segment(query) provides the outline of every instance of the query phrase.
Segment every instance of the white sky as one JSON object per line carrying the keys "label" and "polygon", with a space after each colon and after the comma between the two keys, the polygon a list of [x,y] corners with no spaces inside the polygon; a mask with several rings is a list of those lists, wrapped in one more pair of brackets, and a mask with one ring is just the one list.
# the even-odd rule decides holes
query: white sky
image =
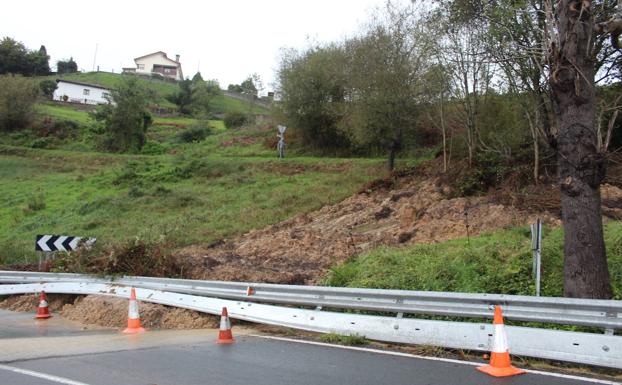
{"label": "white sky", "polygon": [[121,68],[134,66],[133,58],[157,51],[165,51],[172,60],[179,53],[185,77],[192,77],[199,67],[204,79],[218,79],[224,89],[230,83],[239,83],[253,72],[257,72],[264,81],[266,91],[270,89],[279,60],[279,49],[285,47],[304,48],[310,41],[323,42],[337,40],[355,32],[374,8],[383,4],[386,0],[315,0],[309,1],[289,0],[184,0],[160,1],[110,0],[106,1],[78,0],[21,0],[4,2],[0,16],[0,38],[8,36],[22,42],[30,49],[38,49],[42,43],[51,57],[50,63],[53,68],[57,60],[73,56],[80,70],[91,71],[93,67],[96,43],[98,47],[95,65],[103,71],[120,72]]}

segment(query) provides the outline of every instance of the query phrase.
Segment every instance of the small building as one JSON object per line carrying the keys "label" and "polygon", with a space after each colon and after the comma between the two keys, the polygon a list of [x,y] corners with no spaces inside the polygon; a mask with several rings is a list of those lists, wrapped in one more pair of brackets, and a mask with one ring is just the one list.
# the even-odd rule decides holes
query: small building
{"label": "small building", "polygon": [[53,100],[73,103],[90,104],[90,105],[105,104],[110,102],[110,89],[98,85],[90,84],[71,80],[57,79],[57,88],[53,94]]}
{"label": "small building", "polygon": [[153,53],[135,58],[134,60],[136,67],[123,68],[123,73],[133,73],[142,75],[157,76],[173,79],[179,81],[184,79],[180,61],[180,56],[177,54],[175,60],[173,60],[167,57],[166,53],[159,51]]}

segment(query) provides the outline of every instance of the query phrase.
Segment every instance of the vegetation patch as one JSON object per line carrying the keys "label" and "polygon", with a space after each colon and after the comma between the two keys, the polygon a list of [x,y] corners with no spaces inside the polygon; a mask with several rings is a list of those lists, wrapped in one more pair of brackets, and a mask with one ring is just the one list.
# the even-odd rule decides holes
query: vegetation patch
{"label": "vegetation patch", "polygon": [[[459,239],[437,244],[415,245],[401,248],[389,247],[382,247],[353,259],[331,270],[325,281],[325,285],[336,286],[393,289],[485,293],[495,293],[519,295],[535,295],[535,287],[532,271],[532,255],[530,243],[530,232],[526,226],[492,233],[468,239]],[[552,230],[545,228],[542,256],[542,281],[541,292],[543,296],[563,296],[563,230],[558,228]],[[608,224],[605,228],[605,236],[611,276],[615,299],[622,299],[622,223],[616,221]]]}
{"label": "vegetation patch", "polygon": [[370,342],[363,336],[357,334],[347,335],[343,335],[335,333],[322,334],[318,339],[323,342],[342,345],[349,346],[357,346],[366,345]]}

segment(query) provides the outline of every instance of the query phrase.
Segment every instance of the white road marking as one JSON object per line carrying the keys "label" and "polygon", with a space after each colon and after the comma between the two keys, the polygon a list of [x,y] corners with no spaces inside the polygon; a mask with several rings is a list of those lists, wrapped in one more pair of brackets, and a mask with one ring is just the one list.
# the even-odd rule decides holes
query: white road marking
{"label": "white road marking", "polygon": [[[305,344],[323,346],[358,351],[389,355],[406,357],[460,364],[464,365],[477,366],[483,365],[481,363],[438,357],[431,357],[407,353],[390,351],[386,351],[378,349],[338,345],[314,341],[311,341],[280,337],[261,335],[249,334],[249,336],[253,337],[283,341]],[[529,373],[546,376],[582,381],[593,383],[609,385],[622,385],[622,383],[608,380],[604,380],[586,377],[556,373],[527,369],[522,369]]]}
{"label": "white road marking", "polygon": [[90,385],[85,383],[71,380],[66,378],[56,376],[38,372],[19,368],[0,364],[0,370],[4,370],[11,371],[17,373],[31,376],[54,382],[61,384],[70,385]]}

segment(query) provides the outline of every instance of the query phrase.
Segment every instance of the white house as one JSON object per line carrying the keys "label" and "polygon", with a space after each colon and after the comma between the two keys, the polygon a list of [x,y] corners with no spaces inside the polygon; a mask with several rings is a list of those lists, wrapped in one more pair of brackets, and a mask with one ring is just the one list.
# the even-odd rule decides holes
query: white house
{"label": "white house", "polygon": [[135,58],[134,61],[137,67],[123,68],[123,73],[133,73],[154,76],[161,76],[177,80],[183,80],[183,74],[180,61],[179,60],[180,56],[176,55],[175,61],[167,57],[166,53],[159,51],[150,54]]}
{"label": "white house", "polygon": [[76,103],[89,104],[93,105],[109,103],[110,90],[101,86],[69,80],[57,79],[57,88],[53,94],[53,100]]}

